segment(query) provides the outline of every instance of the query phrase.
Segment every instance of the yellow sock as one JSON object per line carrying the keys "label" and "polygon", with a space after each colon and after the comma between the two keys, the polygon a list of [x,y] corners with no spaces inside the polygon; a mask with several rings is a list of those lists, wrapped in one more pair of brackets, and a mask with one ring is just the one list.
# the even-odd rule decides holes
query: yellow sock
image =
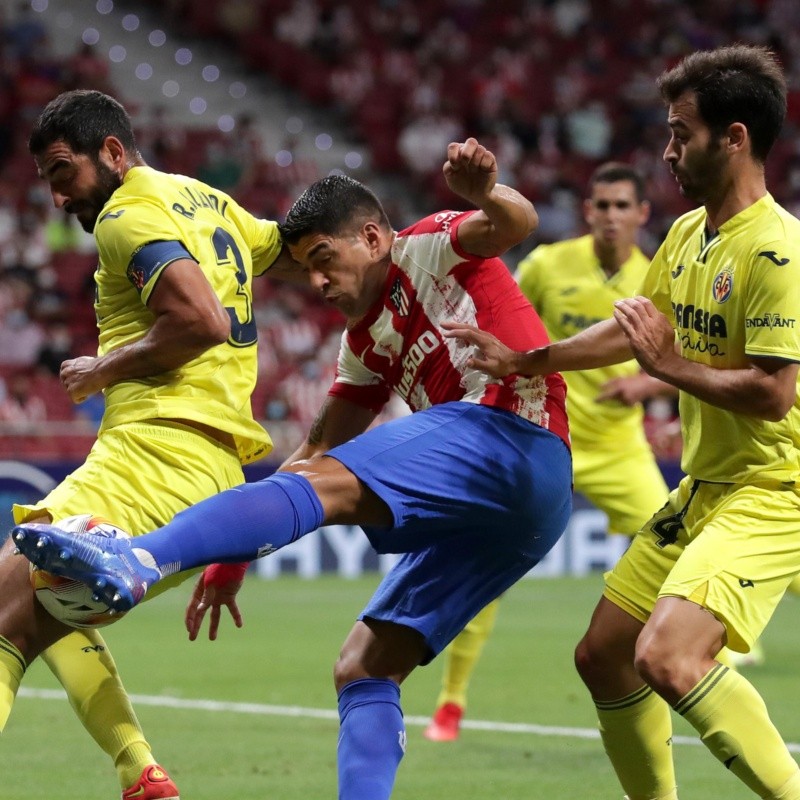
{"label": "yellow sock", "polygon": [[0,732],[3,730],[10,714],[18,689],[26,668],[25,660],[19,650],[4,637],[0,636]]}
{"label": "yellow sock", "polygon": [[463,630],[446,649],[442,688],[437,703],[437,707],[445,703],[454,703],[462,708],[466,707],[467,689],[473,671],[485,644],[494,627],[500,603],[499,598],[488,604],[467,624]]}
{"label": "yellow sock", "polygon": [[730,670],[722,665],[717,665],[674,707],[699,733],[703,742],[723,764],[761,798],[788,800],[800,800],[800,770],[770,719],[764,702],[753,686],[739,673]]}
{"label": "yellow sock", "polygon": [[83,725],[98,744],[113,759],[123,790],[136,782],[146,766],[156,763],[117,671],[115,663],[102,638],[96,630],[76,630],[45,651],[41,656],[65,690],[72,706]]}
{"label": "yellow sock", "polygon": [[723,647],[715,658],[719,663],[731,669],[737,669],[736,661],[736,657],[733,652],[726,647]]}
{"label": "yellow sock", "polygon": [[671,712],[668,704],[647,685],[629,695],[614,701],[596,701],[601,737],[607,754],[622,786],[630,800],[678,800],[672,753],[672,735]]}

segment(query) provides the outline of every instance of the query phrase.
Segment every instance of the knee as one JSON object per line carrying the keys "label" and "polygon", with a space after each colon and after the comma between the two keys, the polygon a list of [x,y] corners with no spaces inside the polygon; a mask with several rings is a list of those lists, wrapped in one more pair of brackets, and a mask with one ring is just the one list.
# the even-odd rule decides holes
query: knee
{"label": "knee", "polygon": [[634,661],[635,670],[644,681],[660,695],[673,702],[683,696],[686,685],[686,674],[691,671],[692,666],[691,659],[688,654],[679,655],[661,637],[652,636],[641,638],[637,644]]}
{"label": "knee", "polygon": [[362,660],[359,655],[354,649],[345,647],[341,651],[339,656],[334,665],[333,672],[334,683],[337,694],[340,693],[343,687],[352,682],[366,677],[370,677],[365,670]]}
{"label": "knee", "polygon": [[574,664],[579,675],[586,686],[591,690],[601,676],[608,674],[610,666],[609,655],[597,641],[588,634],[578,643],[574,653]]}

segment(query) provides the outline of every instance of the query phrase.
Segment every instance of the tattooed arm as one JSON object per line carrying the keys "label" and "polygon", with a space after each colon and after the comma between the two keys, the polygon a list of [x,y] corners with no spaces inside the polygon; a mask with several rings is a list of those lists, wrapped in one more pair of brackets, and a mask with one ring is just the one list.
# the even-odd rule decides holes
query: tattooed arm
{"label": "tattooed arm", "polygon": [[314,421],[304,442],[279,468],[282,469],[294,462],[322,455],[334,447],[347,441],[365,431],[376,418],[375,412],[338,397],[328,396],[324,402]]}

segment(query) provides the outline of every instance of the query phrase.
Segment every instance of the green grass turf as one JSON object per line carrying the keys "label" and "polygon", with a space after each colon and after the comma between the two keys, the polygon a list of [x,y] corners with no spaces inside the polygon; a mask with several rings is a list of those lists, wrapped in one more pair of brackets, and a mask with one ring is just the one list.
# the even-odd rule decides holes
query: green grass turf
{"label": "green grass turf", "polygon": [[[104,631],[130,692],[136,695],[334,710],[331,667],[342,640],[377,582],[376,577],[348,581],[330,577],[308,582],[290,577],[271,582],[249,580],[241,596],[246,628],[237,632],[228,621],[216,642],[187,642],[181,620],[189,587],[183,587],[137,609],[128,619]],[[304,800],[336,797],[336,720],[163,706],[138,703],[137,710],[156,754],[181,786],[183,800]],[[572,667],[572,649],[585,628],[602,585],[599,575],[583,579],[528,580],[517,585],[504,599],[496,630],[473,677],[468,719],[594,729],[593,708]],[[393,797],[397,800],[435,799],[620,800],[622,796],[597,739],[466,729],[457,743],[436,744],[425,741],[420,724],[408,724],[408,754],[401,765]],[[6,800],[111,800],[119,794],[112,766],[81,728],[65,701],[22,695],[4,734],[0,796]],[[746,673],[762,693],[786,740],[800,743],[800,690],[796,686],[798,600],[790,597],[783,603],[765,636],[767,663]],[[701,747],[677,744],[675,750],[681,800],[745,800],[752,796]],[[402,689],[406,717],[430,715],[437,694],[441,665],[436,662],[412,675]],[[24,682],[26,689],[56,689],[56,683],[43,664],[32,665]],[[674,733],[688,736],[694,733],[678,718]]]}

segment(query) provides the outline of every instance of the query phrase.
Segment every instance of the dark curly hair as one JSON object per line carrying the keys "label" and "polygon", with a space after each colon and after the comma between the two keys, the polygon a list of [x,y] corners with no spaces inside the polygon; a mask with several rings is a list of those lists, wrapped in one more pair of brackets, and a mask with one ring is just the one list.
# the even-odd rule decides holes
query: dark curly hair
{"label": "dark curly hair", "polygon": [[780,131],[786,114],[786,83],[783,71],[774,53],[766,47],[737,44],[708,51],[695,52],[658,78],[657,84],[662,97],[668,103],[673,103],[687,91],[695,92],[700,116],[715,136],[721,136],[731,123],[740,122],[747,128],[752,144],[752,156],[763,164]]}
{"label": "dark curly hair", "polygon": [[100,151],[107,136],[112,136],[119,139],[126,151],[132,154],[138,153],[130,118],[124,107],[115,99],[101,92],[92,90],[75,90],[63,93],[47,104],[35,124],[29,138],[28,147],[32,155],[39,155],[54,142],[64,141],[73,152],[95,157]]}

